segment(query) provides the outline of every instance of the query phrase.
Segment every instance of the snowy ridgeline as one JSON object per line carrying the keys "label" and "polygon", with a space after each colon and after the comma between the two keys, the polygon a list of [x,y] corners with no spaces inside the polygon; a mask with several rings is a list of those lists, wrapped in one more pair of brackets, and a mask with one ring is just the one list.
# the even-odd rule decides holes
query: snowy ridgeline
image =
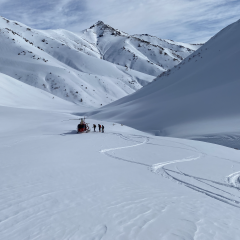
{"label": "snowy ridgeline", "polygon": [[100,22],[81,32],[75,33],[64,30],[40,30],[32,29],[18,22],[13,21],[0,17],[0,72],[27,84],[41,89],[61,98],[86,107],[90,106],[95,107],[100,107],[132,93],[139,89],[153,80],[156,76],[178,64],[186,57],[192,53],[201,46],[174,42],[169,40],[164,40],[147,35],[139,35],[131,36]]}
{"label": "snowy ridgeline", "polygon": [[109,119],[123,123],[138,129],[152,133],[156,135],[161,135],[197,139],[221,144],[237,148],[240,148],[240,107],[239,109],[240,96],[239,92],[240,86],[240,69],[239,65],[240,45],[240,20],[223,29],[204,45],[190,56],[183,60],[180,64],[169,70],[161,74],[155,81],[133,94],[117,101],[103,108],[96,112],[91,113],[92,117],[102,119]]}

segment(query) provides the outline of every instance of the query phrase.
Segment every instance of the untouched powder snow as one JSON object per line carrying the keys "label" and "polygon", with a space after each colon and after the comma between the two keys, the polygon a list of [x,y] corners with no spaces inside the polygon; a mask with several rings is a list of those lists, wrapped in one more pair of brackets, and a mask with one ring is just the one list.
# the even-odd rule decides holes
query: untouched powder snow
{"label": "untouched powder snow", "polygon": [[224,29],[215,36],[208,42],[178,65],[162,74],[152,83],[146,86],[135,93],[119,100],[96,111],[91,113],[91,117],[101,119],[110,119],[156,135],[160,135],[189,138],[202,140],[221,144],[237,148],[240,148],[240,113],[239,109],[240,96],[239,92],[240,86],[240,69],[239,65],[240,45],[240,20]]}
{"label": "untouched powder snow", "polygon": [[240,232],[240,199],[238,184],[240,161],[240,152],[233,149],[207,143],[180,139],[156,137],[119,124],[86,119],[90,125],[99,123],[105,125],[105,133],[93,132],[86,134],[76,134],[76,126],[79,122],[79,118],[71,114],[51,111],[51,105],[46,111],[42,110],[7,107],[0,106],[0,113],[0,228],[0,235],[3,240],[20,240],[34,239],[38,240],[53,239],[59,240],[100,239],[111,240],[116,239],[123,240],[134,239],[143,240],[150,239],[177,240],[181,239],[192,240],[238,240]]}

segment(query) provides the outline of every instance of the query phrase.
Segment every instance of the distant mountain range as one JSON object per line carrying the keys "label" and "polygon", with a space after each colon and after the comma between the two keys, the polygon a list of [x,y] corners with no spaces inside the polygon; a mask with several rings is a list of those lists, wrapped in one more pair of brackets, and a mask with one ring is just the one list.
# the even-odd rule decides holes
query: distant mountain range
{"label": "distant mountain range", "polygon": [[130,35],[109,26],[100,21],[95,24],[91,27],[81,32],[75,33],[65,30],[39,30],[33,29],[23,24],[0,17],[0,72],[34,87],[41,89],[61,98],[83,106],[100,107],[132,93],[133,93],[150,82],[157,76],[165,72],[178,64],[185,58],[198,49],[201,45],[180,43],[169,40],[164,40],[148,35]]}

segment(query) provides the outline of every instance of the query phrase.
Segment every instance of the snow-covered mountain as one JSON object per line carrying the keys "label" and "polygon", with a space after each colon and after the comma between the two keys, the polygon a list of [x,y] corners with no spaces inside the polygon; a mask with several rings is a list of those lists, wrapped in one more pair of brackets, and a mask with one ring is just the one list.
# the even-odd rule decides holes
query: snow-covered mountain
{"label": "snow-covered mountain", "polygon": [[159,74],[169,69],[179,63],[182,59],[190,54],[200,46],[188,45],[161,40],[156,38],[151,43],[152,36],[147,41],[141,36],[131,36],[127,34],[110,27],[102,22],[99,22],[90,28],[78,33],[75,33],[64,30],[40,30],[32,29],[23,24],[0,17],[0,72],[11,77],[30,85],[46,91],[63,99],[85,106],[100,107],[132,93],[139,89],[150,82]]}
{"label": "snow-covered mountain", "polygon": [[126,33],[119,30],[115,29],[101,21],[99,21],[88,29],[81,32],[80,36],[96,47],[100,58],[121,66],[151,75],[156,76],[165,71],[175,66],[201,46],[201,44],[190,44],[178,43],[173,41],[160,39],[147,34],[143,35],[135,35],[131,36]]}
{"label": "snow-covered mountain", "polygon": [[93,113],[95,118],[105,119],[109,119],[123,123],[145,131],[151,132],[157,135],[161,135],[202,139],[219,143],[229,140],[229,145],[234,146],[239,148],[239,144],[240,126],[240,96],[239,92],[240,86],[240,67],[239,63],[240,47],[240,20],[223,29],[193,54],[185,59],[180,64],[169,70],[161,74],[155,81],[133,94],[117,101]]}

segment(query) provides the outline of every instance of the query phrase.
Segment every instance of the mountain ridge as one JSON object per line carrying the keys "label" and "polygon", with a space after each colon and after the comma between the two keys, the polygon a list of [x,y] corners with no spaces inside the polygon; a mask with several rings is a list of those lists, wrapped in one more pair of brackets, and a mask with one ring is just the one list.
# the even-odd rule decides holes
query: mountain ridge
{"label": "mountain ridge", "polygon": [[[168,69],[164,62],[168,62],[169,68],[175,65],[181,60],[173,61],[173,56],[165,54],[166,60],[159,52],[160,46],[154,46],[142,39],[143,45],[138,47],[140,40],[133,37],[99,21],[91,28],[83,30],[82,32],[76,33],[65,30],[39,30],[33,29],[23,24],[0,17],[0,39],[2,43],[0,47],[0,72],[25,83],[38,88],[66,100],[80,105],[84,105],[92,107],[100,107],[132,93],[138,90],[143,86],[149,83],[157,76]],[[190,54],[190,52],[184,50],[182,54]],[[166,52],[171,51],[166,48]],[[104,32],[102,37],[99,36]]]}

